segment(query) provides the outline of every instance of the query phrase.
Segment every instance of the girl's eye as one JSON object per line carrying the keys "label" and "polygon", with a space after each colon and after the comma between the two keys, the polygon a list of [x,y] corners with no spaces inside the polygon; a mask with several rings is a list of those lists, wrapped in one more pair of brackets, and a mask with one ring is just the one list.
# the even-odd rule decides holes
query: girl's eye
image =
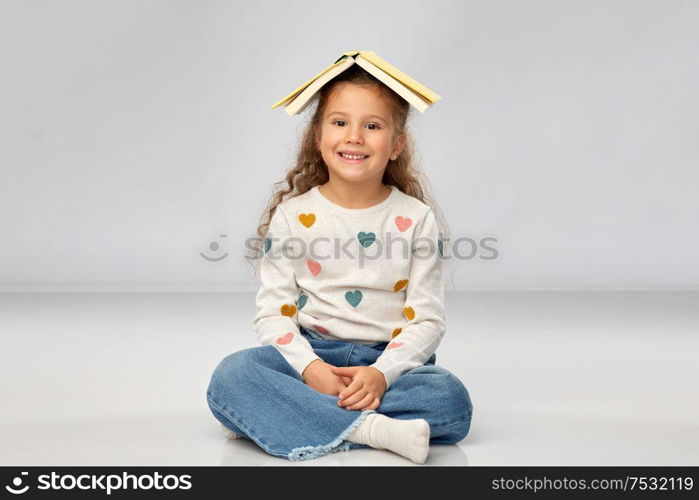
{"label": "girl's eye", "polygon": [[[372,126],[376,128],[372,128],[369,130],[377,130],[380,128],[378,124],[374,123],[369,123],[368,126]],[[336,120],[330,123],[334,124],[338,124],[339,123],[343,124],[346,122],[342,120]]]}

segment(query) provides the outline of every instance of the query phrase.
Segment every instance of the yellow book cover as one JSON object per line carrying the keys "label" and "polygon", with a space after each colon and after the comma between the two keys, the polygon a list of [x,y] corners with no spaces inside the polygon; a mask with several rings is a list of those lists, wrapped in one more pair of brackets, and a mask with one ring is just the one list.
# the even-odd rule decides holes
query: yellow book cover
{"label": "yellow book cover", "polygon": [[354,51],[352,52],[346,52],[332,64],[300,86],[296,89],[273,105],[271,109],[273,109],[279,106],[292,99],[301,92],[307,87],[320,77],[329,71],[333,68],[337,66],[343,61],[346,56],[354,55],[359,53],[359,51]]}
{"label": "yellow book cover", "polygon": [[[373,51],[346,51],[332,64],[273,105],[272,109],[282,105],[287,105],[287,114],[291,116],[301,111],[313,95],[330,80],[345,70],[355,62],[361,60],[363,69],[390,87],[405,99],[422,112],[435,102],[442,98],[429,89],[381,58]],[[351,57],[351,61],[345,60]]]}
{"label": "yellow book cover", "polygon": [[308,86],[288,103],[285,108],[285,112],[290,116],[301,112],[309,103],[314,95],[325,85],[330,81],[346,70],[355,63],[356,59],[352,58],[343,58],[340,62],[333,66]]}
{"label": "yellow book cover", "polygon": [[383,83],[399,95],[422,113],[432,104],[420,95],[374,65],[367,60],[360,54],[354,59],[359,66]]}
{"label": "yellow book cover", "polygon": [[436,102],[441,99],[441,97],[392,65],[378,56],[374,51],[360,51],[360,55],[383,71],[402,83],[409,88],[419,94],[432,103]]}

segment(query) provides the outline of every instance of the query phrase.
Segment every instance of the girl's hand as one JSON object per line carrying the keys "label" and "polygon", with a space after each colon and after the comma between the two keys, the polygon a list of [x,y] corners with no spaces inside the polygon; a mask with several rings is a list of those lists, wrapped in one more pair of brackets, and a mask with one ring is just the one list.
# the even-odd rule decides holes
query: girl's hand
{"label": "girl's hand", "polygon": [[320,393],[332,395],[337,395],[351,383],[351,378],[339,376],[330,371],[334,366],[327,363],[320,359],[316,359],[308,365],[301,375],[308,386]]}
{"label": "girl's hand", "polygon": [[338,405],[349,410],[355,410],[374,409],[378,408],[387,387],[385,378],[382,372],[372,367],[361,366],[347,367],[336,367],[332,366],[332,372],[336,375],[345,377],[350,376],[352,380],[348,387],[340,392],[339,397]]}

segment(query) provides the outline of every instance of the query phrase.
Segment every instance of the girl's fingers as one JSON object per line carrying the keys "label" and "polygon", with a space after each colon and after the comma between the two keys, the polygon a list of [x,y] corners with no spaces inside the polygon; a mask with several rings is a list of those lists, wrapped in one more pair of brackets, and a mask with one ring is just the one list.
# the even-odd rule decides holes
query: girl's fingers
{"label": "girl's fingers", "polygon": [[340,376],[352,376],[356,373],[357,369],[357,367],[339,367],[332,365],[331,366],[331,370],[333,374]]}
{"label": "girl's fingers", "polygon": [[360,389],[351,395],[338,402],[342,406],[347,407],[360,401],[364,398],[367,394],[366,390]]}
{"label": "girl's fingers", "polygon": [[348,397],[355,393],[356,391],[362,387],[363,383],[357,379],[354,379],[350,385],[344,390],[339,394],[340,399],[343,399]]}
{"label": "girl's fingers", "polygon": [[343,380],[346,386],[349,386],[351,384],[352,380],[352,378],[350,377],[342,377]]}
{"label": "girl's fingers", "polygon": [[380,400],[377,396],[377,398],[375,398],[371,405],[367,408],[369,409],[373,409],[373,410],[377,409],[380,405]]}
{"label": "girl's fingers", "polygon": [[371,400],[376,398],[371,394],[367,394],[360,402],[354,405],[347,407],[348,410],[363,409],[373,401]]}

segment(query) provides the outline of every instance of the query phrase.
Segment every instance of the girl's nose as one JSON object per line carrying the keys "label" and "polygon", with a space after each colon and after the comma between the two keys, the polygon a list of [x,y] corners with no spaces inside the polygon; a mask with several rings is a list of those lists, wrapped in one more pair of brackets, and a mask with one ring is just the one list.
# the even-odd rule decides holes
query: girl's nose
{"label": "girl's nose", "polygon": [[353,126],[351,127],[347,127],[347,131],[346,140],[349,142],[357,142],[361,143],[363,138],[362,132],[362,128],[359,126]]}

